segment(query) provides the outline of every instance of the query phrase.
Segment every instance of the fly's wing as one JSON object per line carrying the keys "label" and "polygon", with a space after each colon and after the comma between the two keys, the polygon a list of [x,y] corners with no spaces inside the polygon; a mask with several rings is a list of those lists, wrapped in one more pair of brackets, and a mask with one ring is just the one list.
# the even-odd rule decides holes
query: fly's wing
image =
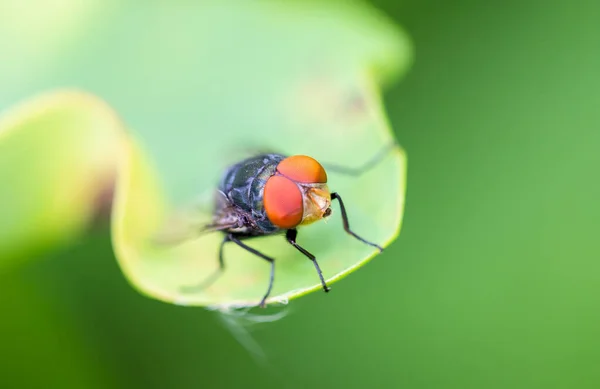
{"label": "fly's wing", "polygon": [[153,239],[154,243],[160,245],[173,245],[180,244],[211,232],[223,231],[234,228],[238,225],[238,220],[231,218],[230,219],[214,216],[222,213],[222,210],[232,206],[223,192],[217,191],[213,210],[207,211],[206,204],[201,202],[191,206],[184,207],[175,211],[169,215]]}
{"label": "fly's wing", "polygon": [[287,155],[277,148],[261,142],[260,144],[250,139],[248,139],[243,142],[229,147],[221,152],[220,155],[219,165],[225,170],[241,162],[255,157],[261,155],[273,154],[282,155]]}
{"label": "fly's wing", "polygon": [[229,150],[229,154],[237,161],[257,156],[257,155],[272,154],[278,154],[283,155],[280,150],[276,148],[269,145],[261,144],[257,144],[250,140],[241,145],[233,147]]}

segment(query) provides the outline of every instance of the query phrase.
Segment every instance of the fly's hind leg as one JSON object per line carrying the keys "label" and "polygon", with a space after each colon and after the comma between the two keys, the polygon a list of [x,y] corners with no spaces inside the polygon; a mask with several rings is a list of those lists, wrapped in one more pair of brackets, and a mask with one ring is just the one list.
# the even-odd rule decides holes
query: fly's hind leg
{"label": "fly's hind leg", "polygon": [[274,283],[274,259],[262,253],[257,250],[252,248],[241,241],[239,237],[234,234],[229,234],[228,236],[230,241],[236,244],[247,251],[269,262],[271,266],[270,274],[270,278],[268,288],[262,299],[259,304],[260,307],[265,308],[266,306],[266,301],[270,294]]}
{"label": "fly's hind leg", "polygon": [[219,261],[219,267],[206,279],[199,284],[190,286],[186,286],[181,288],[184,293],[188,293],[198,291],[206,288],[213,284],[220,276],[224,272],[225,268],[224,257],[223,255],[225,243],[230,242],[230,234],[226,234],[219,247],[218,259]]}

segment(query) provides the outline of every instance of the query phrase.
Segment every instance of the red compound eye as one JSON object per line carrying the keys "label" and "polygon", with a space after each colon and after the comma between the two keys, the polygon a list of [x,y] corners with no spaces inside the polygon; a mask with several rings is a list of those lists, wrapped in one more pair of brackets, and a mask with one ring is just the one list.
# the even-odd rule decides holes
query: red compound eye
{"label": "red compound eye", "polygon": [[304,183],[327,183],[327,175],[322,165],[314,159],[310,157],[302,155],[298,155],[296,156],[292,156],[285,159],[280,162],[277,167],[277,171],[281,174],[297,182]]}
{"label": "red compound eye", "polygon": [[268,179],[264,189],[263,201],[267,216],[274,225],[282,229],[289,229],[295,227],[302,222],[303,214],[303,197],[298,185],[286,177],[280,176],[273,176]]}

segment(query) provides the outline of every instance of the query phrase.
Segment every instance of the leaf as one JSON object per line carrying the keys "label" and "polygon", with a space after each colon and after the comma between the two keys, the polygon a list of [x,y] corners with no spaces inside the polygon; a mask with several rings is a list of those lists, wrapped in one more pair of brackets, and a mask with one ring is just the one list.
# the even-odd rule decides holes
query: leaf
{"label": "leaf", "polygon": [[0,271],[10,267],[16,259],[23,258],[75,238],[90,223],[103,199],[102,194],[113,185],[118,156],[115,152],[120,144],[121,124],[111,109],[100,100],[84,93],[73,90],[38,96],[6,113],[0,117],[0,182],[4,183],[0,187]]}
{"label": "leaf", "polygon": [[[120,265],[131,284],[147,296],[178,304],[225,307],[257,304],[266,290],[270,266],[266,262],[231,245],[225,248],[226,273],[208,289],[186,294],[181,288],[199,283],[216,269],[219,234],[206,235],[171,247],[158,247],[152,243],[156,234],[170,224],[173,214],[193,219],[210,219],[210,202],[190,207],[200,197],[212,194],[226,165],[243,157],[242,149],[269,149],[285,154],[308,154],[323,162],[352,167],[361,165],[392,140],[380,98],[380,87],[398,78],[410,61],[409,41],[396,26],[374,10],[359,3],[278,2],[228,2],[178,3],[148,3],[142,7],[121,4],[104,22],[108,28],[96,33],[72,69],[66,63],[63,72],[83,88],[96,91],[110,101],[133,129],[130,136],[121,136],[119,145],[111,150],[122,151],[112,214],[113,245]],[[406,160],[403,153],[397,149],[370,171],[357,179],[329,172],[329,187],[343,196],[353,230],[364,237],[385,246],[398,235],[404,202]],[[331,220],[300,228],[298,242],[316,256],[327,280],[334,282],[374,257],[376,250],[344,233],[336,204]],[[248,243],[276,259],[275,284],[270,302],[285,301],[321,287],[312,263],[278,236],[253,240]]]}
{"label": "leaf", "polygon": [[[218,247],[222,238],[220,234],[206,235],[169,248],[158,248],[147,242],[173,212],[188,211],[194,218],[199,211],[187,207],[197,196],[213,192],[219,177],[227,163],[236,161],[235,150],[250,148],[275,150],[285,154],[308,154],[319,160],[353,167],[367,161],[392,139],[376,86],[405,66],[408,56],[407,41],[392,25],[365,7],[338,8],[319,4],[283,6],[263,2],[260,7],[238,6],[234,12],[225,7],[206,8],[194,13],[169,15],[180,24],[175,40],[191,35],[196,38],[196,54],[207,61],[199,63],[193,82],[202,86],[192,95],[199,114],[192,122],[194,130],[166,131],[147,140],[158,171],[163,173],[158,182],[136,148],[132,147],[128,165],[119,181],[114,218],[114,243],[123,269],[130,279],[142,292],[165,301],[189,305],[256,305],[268,287],[269,264],[230,243],[225,249],[226,270],[219,280],[204,290],[186,294],[181,289],[205,281],[218,267]],[[329,186],[342,195],[347,206],[352,228],[369,239],[386,246],[397,235],[403,209],[405,177],[405,156],[399,150],[385,158],[376,168],[357,179],[330,173]],[[343,231],[338,210],[334,204],[334,214],[329,223],[321,222],[300,229],[298,242],[314,254],[330,283],[356,269],[376,254],[376,250],[355,240]],[[247,242],[252,246],[276,259],[275,284],[270,302],[284,301],[321,288],[312,263],[293,248],[280,235]],[[190,19],[203,26],[203,34],[195,34]],[[169,205],[155,207],[163,196]],[[156,198],[156,187],[165,190]]]}

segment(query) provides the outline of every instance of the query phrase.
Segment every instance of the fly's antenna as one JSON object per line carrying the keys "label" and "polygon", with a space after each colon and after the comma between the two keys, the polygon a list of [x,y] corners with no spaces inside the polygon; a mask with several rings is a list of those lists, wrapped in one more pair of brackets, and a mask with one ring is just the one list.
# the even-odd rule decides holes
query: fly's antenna
{"label": "fly's antenna", "polygon": [[361,166],[356,168],[333,164],[327,163],[322,163],[322,164],[328,173],[329,171],[341,174],[352,176],[358,176],[366,172],[374,167],[379,163],[392,151],[398,148],[399,146],[396,140],[394,140],[386,145],[381,149],[369,160]]}

